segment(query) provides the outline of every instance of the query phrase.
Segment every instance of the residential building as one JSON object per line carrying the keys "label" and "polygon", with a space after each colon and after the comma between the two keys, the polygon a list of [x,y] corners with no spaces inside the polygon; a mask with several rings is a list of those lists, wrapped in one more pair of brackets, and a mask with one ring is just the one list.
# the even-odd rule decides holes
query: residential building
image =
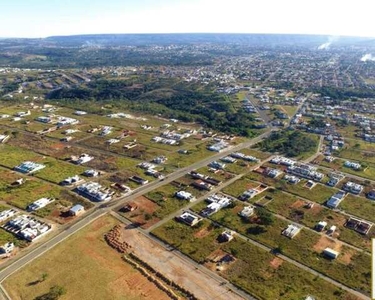
{"label": "residential building", "polygon": [[9,242],[5,244],[0,247],[0,254],[7,254],[11,253],[14,249],[15,247],[14,243],[10,242]]}
{"label": "residential building", "polygon": [[51,198],[41,198],[32,203],[27,206],[27,210],[30,211],[35,211],[40,209],[55,201],[55,199]]}
{"label": "residential building", "polygon": [[339,254],[340,253],[330,248],[326,248],[323,250],[323,254],[327,257],[331,259],[336,259],[338,256]]}
{"label": "residential building", "polygon": [[102,185],[96,182],[89,182],[79,185],[76,189],[77,193],[93,201],[104,202],[102,201],[107,201],[111,200],[114,193],[111,189],[103,187]]}
{"label": "residential building", "polygon": [[201,218],[189,212],[184,212],[184,213],[177,217],[176,216],[177,220],[178,220],[190,226],[194,226],[201,221]]}
{"label": "residential building", "polygon": [[226,230],[220,234],[218,238],[218,241],[221,242],[227,242],[231,241],[234,237],[234,233],[235,234],[233,231]]}
{"label": "residential building", "polygon": [[136,175],[133,176],[128,179],[130,180],[137,183],[138,184],[144,185],[148,183],[149,181],[146,179],[144,179]]}
{"label": "residential building", "polygon": [[324,221],[320,221],[315,227],[316,231],[321,232],[326,228],[327,224],[328,223]]}
{"label": "residential building", "polygon": [[372,200],[375,200],[375,189],[374,189],[370,191],[367,195],[368,198]]}
{"label": "residential building", "polygon": [[363,186],[359,184],[349,181],[343,186],[343,190],[347,191],[354,194],[360,194],[362,192],[363,188]]}
{"label": "residential building", "polygon": [[290,224],[286,229],[282,231],[282,235],[283,235],[292,239],[293,238],[301,231],[301,227],[298,226],[294,224]]}
{"label": "residential building", "polygon": [[77,216],[84,213],[85,212],[85,208],[81,205],[79,204],[77,204],[75,205],[69,209],[69,212],[68,212],[70,216]]}
{"label": "residential building", "polygon": [[337,208],[341,202],[342,202],[346,195],[346,193],[342,191],[338,191],[338,192],[334,194],[334,195],[330,197],[326,204],[328,207],[333,208]]}
{"label": "residential building", "polygon": [[90,169],[85,171],[84,171],[83,175],[89,177],[96,177],[100,175],[100,172],[96,170],[92,169]]}
{"label": "residential building", "polygon": [[8,141],[10,137],[9,135],[0,135],[0,143],[4,143]]}
{"label": "residential building", "polygon": [[60,185],[66,186],[75,185],[73,184],[78,184],[84,181],[84,180],[77,175],[74,176],[70,177],[69,177],[60,182]]}
{"label": "residential building", "polygon": [[95,158],[85,153],[84,153],[82,154],[78,157],[74,156],[71,157],[71,161],[76,164],[79,165],[86,163],[94,159]]}
{"label": "residential building", "polygon": [[190,200],[188,201],[192,202],[196,199],[195,198],[191,193],[184,191],[179,191],[175,193],[175,196],[179,199],[186,200]]}
{"label": "residential building", "polygon": [[46,167],[45,166],[45,165],[29,161],[26,161],[22,163],[14,168],[17,171],[26,174],[31,174],[36,172]]}
{"label": "residential building", "polygon": [[251,205],[250,206],[246,206],[238,213],[239,215],[240,216],[244,218],[248,218],[252,216],[254,213],[254,211],[255,207]]}

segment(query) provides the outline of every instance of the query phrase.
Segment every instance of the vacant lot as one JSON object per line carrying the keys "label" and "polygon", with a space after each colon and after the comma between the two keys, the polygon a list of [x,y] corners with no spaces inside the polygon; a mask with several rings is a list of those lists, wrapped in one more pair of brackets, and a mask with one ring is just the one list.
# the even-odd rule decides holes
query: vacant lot
{"label": "vacant lot", "polygon": [[[370,291],[370,279],[367,274],[370,274],[370,257],[362,253],[355,251],[350,260],[350,264],[354,269],[348,270],[347,264],[339,259],[331,261],[323,257],[321,251],[314,250],[314,246],[318,243],[320,236],[313,232],[303,229],[297,236],[292,239],[287,238],[280,233],[288,226],[289,222],[276,218],[275,217],[271,225],[261,225],[255,216],[250,221],[240,218],[236,213],[244,206],[241,202],[239,210],[237,207],[223,209],[217,213],[211,216],[213,220],[252,239],[257,241],[281,252],[287,256],[316,270],[348,286],[366,291]],[[351,250],[346,246],[341,246],[340,255],[343,256]]]}
{"label": "vacant lot", "polygon": [[[65,287],[68,293],[60,299],[125,299],[129,300],[152,299],[169,299],[165,294],[158,290],[154,284],[149,281],[122,260],[121,255],[107,245],[103,238],[104,234],[117,224],[117,221],[109,217],[102,217],[64,242],[7,279],[4,284],[12,299],[32,299],[47,292],[51,286],[58,285]],[[39,282],[43,273],[48,273],[46,281]]]}
{"label": "vacant lot", "polygon": [[308,273],[284,261],[280,262],[276,265],[274,263],[275,256],[248,243],[236,238],[228,243],[217,243],[217,235],[222,232],[223,228],[218,228],[206,221],[202,221],[199,225],[193,228],[172,220],[153,231],[158,237],[172,245],[195,260],[199,262],[207,261],[209,257],[221,250],[234,256],[237,260],[223,271],[219,271],[219,274],[253,295],[260,299],[303,299],[308,295],[313,295],[318,299],[355,299],[327,282]]}

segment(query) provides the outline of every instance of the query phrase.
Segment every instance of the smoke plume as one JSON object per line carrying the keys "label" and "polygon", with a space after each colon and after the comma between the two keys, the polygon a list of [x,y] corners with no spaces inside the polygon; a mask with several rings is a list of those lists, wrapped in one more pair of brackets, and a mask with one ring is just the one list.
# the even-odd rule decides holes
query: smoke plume
{"label": "smoke plume", "polygon": [[362,57],[360,60],[363,62],[370,61],[375,61],[375,56],[371,55],[373,54],[367,53],[369,54],[366,54],[363,56]]}

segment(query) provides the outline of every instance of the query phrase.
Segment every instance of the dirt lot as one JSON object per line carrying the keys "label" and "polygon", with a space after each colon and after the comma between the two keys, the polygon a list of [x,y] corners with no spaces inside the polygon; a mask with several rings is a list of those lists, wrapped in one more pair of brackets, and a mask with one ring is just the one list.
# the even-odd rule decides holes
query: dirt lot
{"label": "dirt lot", "polygon": [[313,246],[314,250],[318,252],[319,253],[323,251],[324,249],[328,247],[336,251],[340,252],[340,250],[342,245],[343,244],[338,241],[334,241],[324,236],[321,236],[321,237],[317,243]]}
{"label": "dirt lot", "polygon": [[[51,286],[58,285],[66,288],[67,294],[59,299],[64,300],[73,299],[90,300],[118,300],[122,299],[131,300],[152,300],[156,299],[165,300],[170,299],[165,293],[159,290],[156,286],[128,264],[123,261],[119,253],[107,245],[103,238],[104,233],[108,232],[118,222],[110,217],[102,217],[50,251],[7,279],[4,285],[13,300],[21,299],[26,300],[33,299],[37,296],[47,293]],[[48,278],[40,283],[42,273],[48,273]]]}
{"label": "dirt lot", "polygon": [[123,227],[123,240],[132,246],[135,253],[138,257],[145,261],[155,269],[160,271],[170,279],[178,283],[190,291],[192,291],[199,299],[212,300],[228,300],[226,299],[237,300],[242,299],[241,297],[227,290],[225,286],[220,286],[220,281],[214,279],[205,273],[196,268],[192,263],[188,262],[173,252],[168,251],[157,244],[134,229],[127,227]]}
{"label": "dirt lot", "polygon": [[158,218],[152,217],[149,220],[147,216],[151,216],[158,208],[159,206],[154,202],[150,200],[143,196],[141,196],[136,199],[130,203],[133,206],[137,206],[137,209],[131,212],[125,214],[126,216],[130,218],[133,222],[141,224],[141,227],[146,229],[158,222],[159,220]]}
{"label": "dirt lot", "polygon": [[277,257],[276,257],[270,262],[270,266],[274,269],[277,269],[281,266],[284,261],[281,259]]}

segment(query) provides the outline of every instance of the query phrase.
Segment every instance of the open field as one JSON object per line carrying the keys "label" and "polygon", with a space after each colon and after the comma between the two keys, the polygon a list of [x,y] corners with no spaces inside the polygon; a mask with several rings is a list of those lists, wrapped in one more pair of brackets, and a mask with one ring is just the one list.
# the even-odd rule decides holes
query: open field
{"label": "open field", "polygon": [[[169,299],[164,293],[157,289],[155,285],[149,281],[129,265],[123,261],[120,254],[108,246],[102,236],[118,222],[110,217],[102,217],[91,224],[48,252],[42,257],[37,259],[7,279],[3,284],[13,299],[32,299],[47,292],[51,286],[57,285],[65,287],[67,292],[61,299],[127,299],[131,300],[150,299]],[[43,273],[49,274],[45,281],[39,282]]]}

